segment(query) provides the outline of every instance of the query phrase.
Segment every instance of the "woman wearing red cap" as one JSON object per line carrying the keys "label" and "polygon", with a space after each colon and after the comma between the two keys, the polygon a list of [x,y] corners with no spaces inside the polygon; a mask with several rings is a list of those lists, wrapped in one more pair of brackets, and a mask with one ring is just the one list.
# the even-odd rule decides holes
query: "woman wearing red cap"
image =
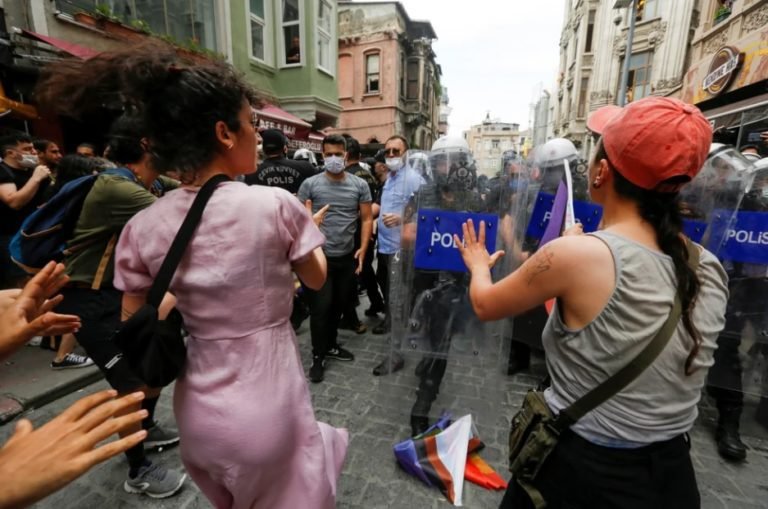
{"label": "woman wearing red cap", "polygon": [[[606,124],[589,165],[590,198],[604,207],[602,231],[587,235],[568,235],[547,244],[515,272],[494,285],[489,268],[503,253],[488,254],[483,245],[484,224],[476,236],[472,223],[464,225],[464,244],[460,249],[472,276],[469,296],[480,319],[493,320],[516,315],[555,297],[558,301],[542,334],[551,385],[542,396],[554,417],[630,363],[657,337],[669,338],[661,353],[620,391],[570,425],[566,424],[555,447],[531,481],[518,477],[510,483],[501,508],[541,507],[542,497],[548,508],[699,508],[700,500],[689,452],[688,432],[694,423],[707,369],[711,366],[718,333],[723,327],[727,296],[725,272],[714,255],[684,238],[676,193],[700,171],[707,156],[712,134],[710,125],[698,109],[673,99],[650,98],[631,103]],[[671,311],[677,294],[681,305],[680,319]],[[671,315],[668,335],[659,331]],[[700,260],[689,264],[689,252]]]}

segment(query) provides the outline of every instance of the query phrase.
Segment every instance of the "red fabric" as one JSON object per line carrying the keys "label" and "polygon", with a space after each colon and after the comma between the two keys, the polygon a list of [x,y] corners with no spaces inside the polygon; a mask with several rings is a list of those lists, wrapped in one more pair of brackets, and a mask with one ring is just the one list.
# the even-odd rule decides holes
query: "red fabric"
{"label": "red fabric", "polygon": [[465,470],[465,479],[481,487],[492,490],[503,490],[507,488],[507,482],[494,471],[492,467],[480,457],[478,453],[472,453],[468,455]]}
{"label": "red fabric", "polygon": [[308,140],[312,126],[311,124],[292,114],[283,110],[276,106],[271,104],[265,104],[257,113],[261,122],[261,126],[268,129],[272,128],[281,130],[285,134],[287,138],[295,140]]}
{"label": "red fabric", "polygon": [[25,30],[21,30],[25,35],[29,37],[46,43],[76,57],[86,60],[98,54],[98,51],[53,37],[40,34]]}
{"label": "red fabric", "polygon": [[596,110],[588,117],[587,124],[587,128],[594,133],[599,135],[603,133],[605,126],[621,112],[622,108],[615,105],[606,105]]}
{"label": "red fabric", "polygon": [[[693,179],[701,169],[708,155],[712,139],[712,126],[697,107],[672,98],[662,97],[648,97],[631,103],[622,109],[606,126],[602,135],[603,145],[612,164],[620,174],[635,185],[648,190],[657,189],[662,182],[672,177],[683,176]],[[677,189],[667,188],[664,191],[672,191]]]}

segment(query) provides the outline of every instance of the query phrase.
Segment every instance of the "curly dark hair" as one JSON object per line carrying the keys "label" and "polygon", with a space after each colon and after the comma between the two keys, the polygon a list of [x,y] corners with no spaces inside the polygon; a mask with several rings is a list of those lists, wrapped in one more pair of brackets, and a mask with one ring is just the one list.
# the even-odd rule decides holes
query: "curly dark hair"
{"label": "curly dark hair", "polygon": [[222,120],[233,132],[241,129],[239,114],[245,102],[257,107],[260,103],[254,90],[233,67],[222,61],[194,65],[186,63],[166,44],[153,41],[122,50],[104,52],[86,61],[60,61],[45,68],[37,85],[35,96],[42,107],[78,119],[103,115],[104,110],[114,112],[113,118],[127,111],[141,118],[141,130],[149,141],[149,150],[154,168],[161,172],[179,171],[184,181],[193,180],[197,170],[212,160],[218,148],[215,133],[215,124]]}
{"label": "curly dark hair", "polygon": [[108,136],[106,155],[107,159],[119,165],[131,164],[138,163],[144,156],[146,152],[146,148],[142,143],[144,126],[141,117],[127,112],[113,123]]}
{"label": "curly dark hair", "polygon": [[85,157],[75,154],[71,154],[63,157],[57,167],[57,171],[55,183],[51,191],[53,195],[66,184],[71,181],[84,176],[102,172],[107,168],[106,161],[100,158],[89,157]]}

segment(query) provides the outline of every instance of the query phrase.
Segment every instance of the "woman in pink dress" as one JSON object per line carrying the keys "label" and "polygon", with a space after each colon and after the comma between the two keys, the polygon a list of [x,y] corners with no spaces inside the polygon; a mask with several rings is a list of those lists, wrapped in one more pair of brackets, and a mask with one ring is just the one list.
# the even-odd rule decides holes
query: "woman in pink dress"
{"label": "woman in pink dress", "polygon": [[[207,205],[201,221],[170,286],[189,333],[187,364],[175,387],[174,410],[180,434],[182,460],[191,477],[217,508],[319,509],[335,507],[336,484],[349,443],[346,430],[335,429],[315,419],[294,333],[289,321],[293,295],[293,271],[312,289],[322,286],[327,271],[321,247],[325,240],[307,211],[291,194],[279,189],[229,182],[220,184]],[[250,106],[255,102],[248,85],[225,63],[187,67],[166,51],[154,47],[119,53],[104,53],[65,73],[68,85],[76,89],[72,108],[84,108],[117,94],[146,118],[147,142],[157,171],[179,170],[184,185],[135,216],[123,230],[116,252],[115,286],[123,292],[124,317],[139,308],[200,186],[212,176],[223,172],[232,178],[255,171],[257,160],[257,126]]]}

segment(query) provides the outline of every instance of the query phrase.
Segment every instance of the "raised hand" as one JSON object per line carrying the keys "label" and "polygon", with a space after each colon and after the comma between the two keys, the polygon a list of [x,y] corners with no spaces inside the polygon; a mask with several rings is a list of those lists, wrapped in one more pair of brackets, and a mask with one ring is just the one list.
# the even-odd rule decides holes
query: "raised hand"
{"label": "raised hand", "polygon": [[307,200],[305,203],[305,207],[312,216],[315,223],[318,227],[322,224],[329,209],[330,205],[326,205],[320,209],[315,213],[311,210],[313,209],[313,205],[311,200]]}
{"label": "raised hand", "polygon": [[78,477],[94,466],[140,443],[146,436],[146,431],[142,430],[127,437],[98,446],[99,443],[127,427],[140,422],[147,414],[146,409],[122,415],[128,408],[144,399],[142,391],[114,400],[118,392],[108,389],[86,397],[78,401],[54,419],[35,430],[30,421],[23,419],[18,422],[15,432],[0,450],[0,475],[4,481],[0,485],[0,509],[25,507],[58,490]]}
{"label": "raised hand", "polygon": [[64,265],[51,262],[28,282],[12,304],[0,313],[0,358],[4,357],[36,335],[57,335],[74,332],[81,326],[79,317],[72,315],[63,315],[51,312],[62,300],[61,295],[56,295],[68,281],[68,277],[64,275]]}
{"label": "raised hand", "polygon": [[488,270],[493,267],[498,260],[505,255],[505,251],[496,251],[493,255],[489,254],[486,248],[486,229],[485,222],[481,220],[478,232],[476,234],[473,221],[470,219],[462,225],[463,239],[459,239],[458,235],[454,235],[454,241],[458,248],[465,264],[471,273],[477,270]]}

